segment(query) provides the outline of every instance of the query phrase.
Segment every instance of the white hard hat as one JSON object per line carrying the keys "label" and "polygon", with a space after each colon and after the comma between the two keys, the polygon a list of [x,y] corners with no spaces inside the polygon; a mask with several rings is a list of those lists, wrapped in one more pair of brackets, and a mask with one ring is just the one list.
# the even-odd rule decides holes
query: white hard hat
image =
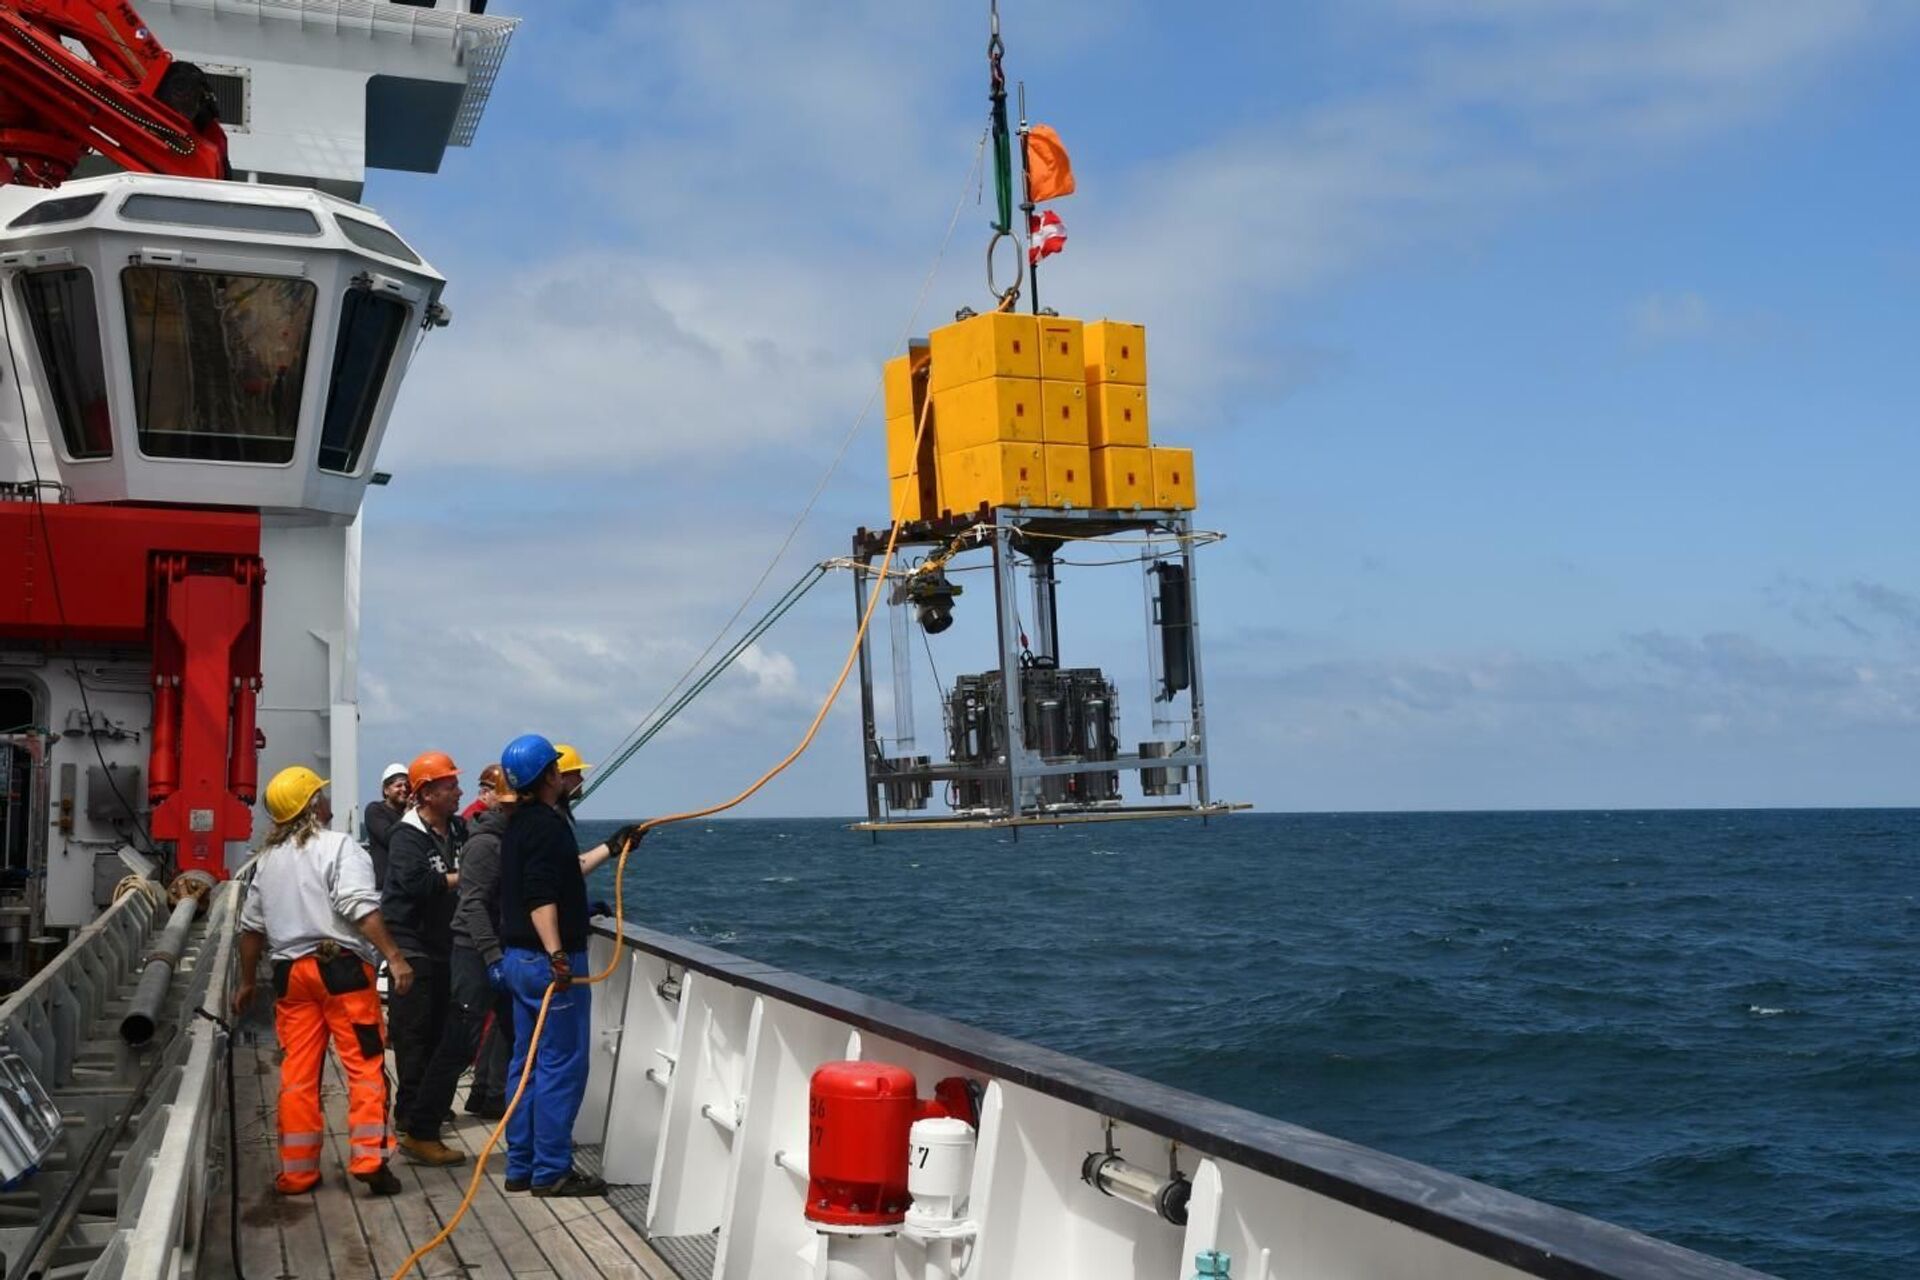
{"label": "white hard hat", "polygon": [[386,766],[381,772],[380,779],[382,786],[396,775],[404,777],[408,775],[408,767],[405,763],[395,762]]}

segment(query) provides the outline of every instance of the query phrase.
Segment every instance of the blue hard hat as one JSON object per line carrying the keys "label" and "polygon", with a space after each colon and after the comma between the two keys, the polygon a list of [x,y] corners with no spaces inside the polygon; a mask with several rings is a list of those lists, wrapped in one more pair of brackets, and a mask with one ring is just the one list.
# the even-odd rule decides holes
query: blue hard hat
{"label": "blue hard hat", "polygon": [[502,751],[500,761],[507,783],[516,791],[528,788],[559,758],[559,752],[545,736],[529,733],[515,738]]}

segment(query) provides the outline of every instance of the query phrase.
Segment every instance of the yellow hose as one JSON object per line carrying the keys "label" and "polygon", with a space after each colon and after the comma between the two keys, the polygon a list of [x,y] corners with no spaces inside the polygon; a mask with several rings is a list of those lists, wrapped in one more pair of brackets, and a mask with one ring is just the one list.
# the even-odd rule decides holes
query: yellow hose
{"label": "yellow hose", "polygon": [[[790,752],[746,788],[728,800],[710,806],[651,819],[639,825],[634,838],[619,851],[615,867],[615,929],[613,954],[605,970],[579,980],[581,986],[605,982],[617,969],[624,946],[624,869],[628,855],[640,839],[657,827],[704,818],[739,806],[797,761],[811,745],[852,672],[879,601],[901,529],[904,499],[916,480],[920,445],[926,430],[932,397],[927,395],[916,428],[909,481],[892,513],[892,524],[878,574],[878,584],[868,600],[844,665],[804,735]],[[460,1205],[439,1233],[413,1252],[390,1279],[402,1280],[425,1256],[447,1240],[470,1207],[486,1175],[486,1163],[502,1136],[529,1083],[553,992],[551,983],[543,994],[519,1080],[501,1118],[476,1158],[474,1171]]]}

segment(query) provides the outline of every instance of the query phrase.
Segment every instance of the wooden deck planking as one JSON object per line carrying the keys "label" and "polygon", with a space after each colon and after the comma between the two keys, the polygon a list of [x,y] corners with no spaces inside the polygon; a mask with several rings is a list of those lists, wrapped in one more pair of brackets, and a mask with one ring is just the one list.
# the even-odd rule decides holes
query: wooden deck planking
{"label": "wooden deck planking", "polygon": [[[277,1129],[274,1123],[278,1073],[263,1076],[261,1059],[236,1047],[234,1062],[240,1169],[235,1172],[239,1190],[241,1263],[247,1277],[265,1280],[284,1280],[298,1275],[287,1254],[281,1222],[285,1204],[270,1185],[277,1170]],[[274,1066],[269,1058],[264,1067],[270,1072]]]}
{"label": "wooden deck planking", "polygon": [[[395,1197],[371,1197],[346,1171],[350,1154],[344,1075],[330,1054],[321,1092],[327,1119],[321,1186],[306,1196],[281,1197],[271,1187],[277,1168],[278,1049],[270,1039],[234,1046],[240,1159],[242,1261],[250,1280],[386,1280],[415,1248],[433,1237],[457,1210],[473,1170],[472,1163],[447,1169],[419,1165],[397,1152],[391,1166],[407,1188]],[[676,1280],[675,1275],[635,1231],[599,1198],[551,1200],[504,1192],[504,1157],[497,1147],[471,1208],[450,1239],[427,1255],[411,1274],[424,1280],[506,1280]],[[492,1126],[463,1115],[442,1134],[447,1143],[473,1155],[484,1144]],[[224,1208],[209,1221],[225,1240]]]}
{"label": "wooden deck planking", "polygon": [[[453,1238],[469,1267],[469,1274],[478,1277],[511,1277],[547,1268],[547,1261],[519,1230],[501,1230],[499,1210],[488,1204],[488,1179],[484,1179],[467,1214],[459,1222]],[[444,1225],[458,1210],[473,1173],[472,1162],[446,1170],[414,1165],[412,1171],[437,1221]],[[409,1163],[403,1155],[398,1163]]]}
{"label": "wooden deck planking", "polygon": [[[488,1173],[475,1197],[470,1215],[478,1217],[496,1243],[502,1256],[517,1274],[527,1274],[529,1269],[550,1268],[552,1263],[542,1248],[521,1225],[504,1190],[505,1158],[497,1149],[488,1159]],[[473,1156],[484,1143],[487,1130],[474,1132],[457,1131],[448,1135],[449,1144],[459,1146]],[[457,1194],[463,1196],[473,1167],[469,1164],[447,1173],[457,1181]]]}

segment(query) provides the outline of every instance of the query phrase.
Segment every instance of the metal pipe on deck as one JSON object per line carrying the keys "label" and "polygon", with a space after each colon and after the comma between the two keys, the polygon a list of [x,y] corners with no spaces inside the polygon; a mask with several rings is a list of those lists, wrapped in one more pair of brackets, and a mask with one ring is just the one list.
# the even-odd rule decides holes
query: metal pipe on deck
{"label": "metal pipe on deck", "polygon": [[152,1040],[160,1013],[198,912],[200,901],[197,895],[187,894],[175,907],[159,940],[147,956],[131,1007],[121,1023],[120,1032],[124,1041],[133,1046],[143,1045]]}

